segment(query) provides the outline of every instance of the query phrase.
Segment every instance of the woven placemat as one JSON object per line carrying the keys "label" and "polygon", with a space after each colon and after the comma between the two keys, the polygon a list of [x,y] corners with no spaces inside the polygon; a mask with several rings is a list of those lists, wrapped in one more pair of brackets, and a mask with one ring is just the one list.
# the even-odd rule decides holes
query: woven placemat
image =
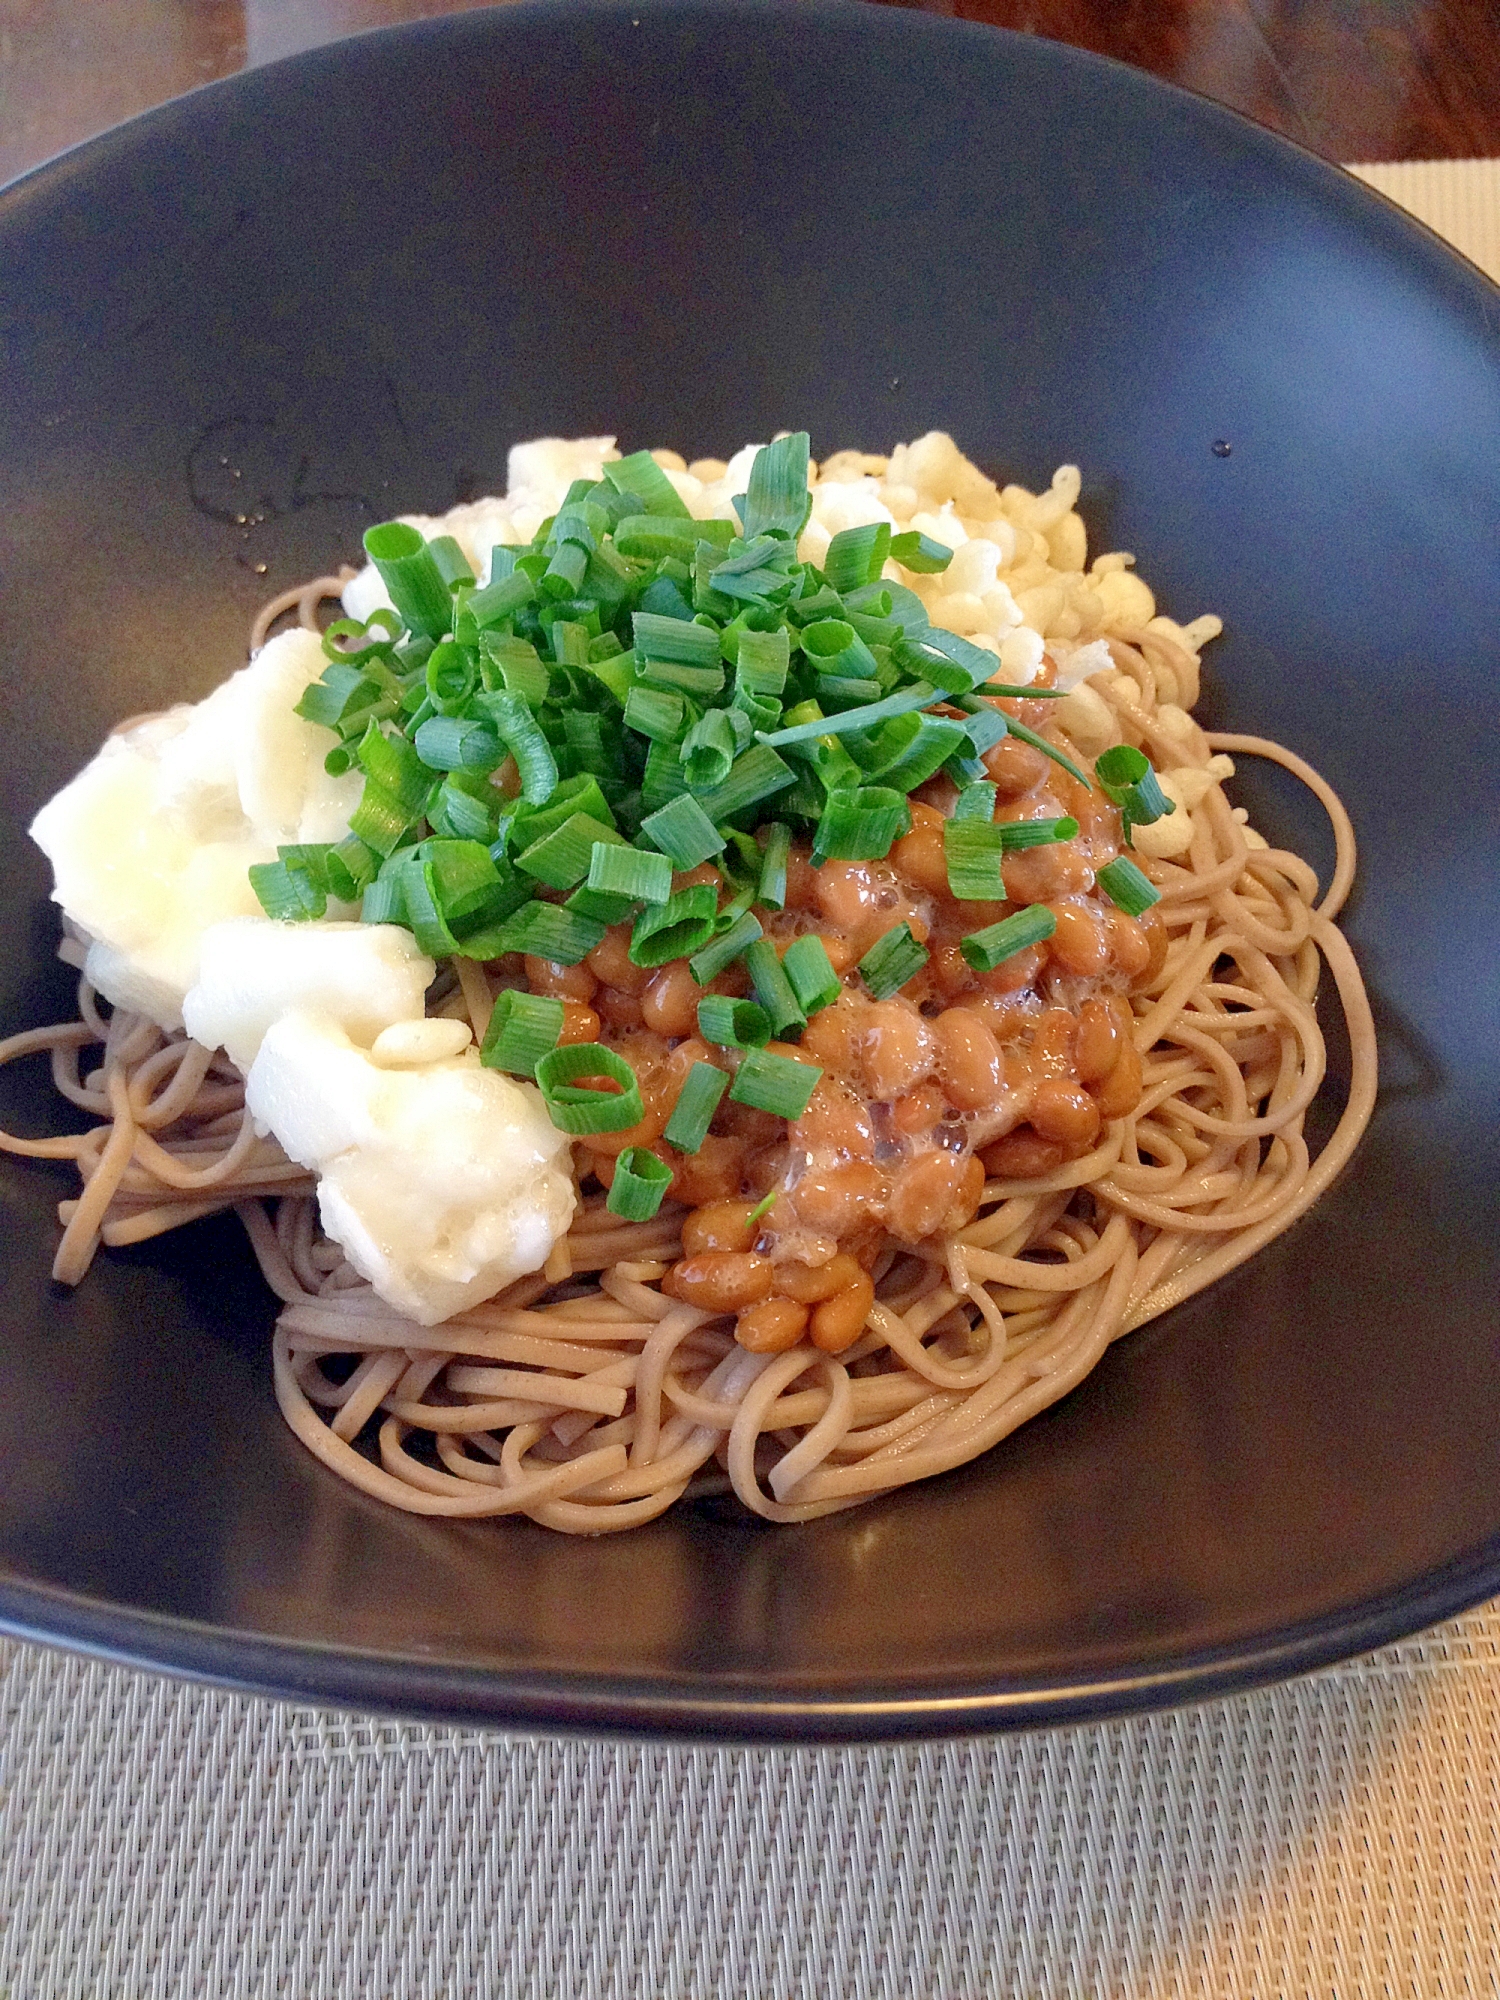
{"label": "woven placemat", "polygon": [[[1379,1654],[1275,1690],[1119,1724],[931,1747],[838,1751],[746,1751],[531,1740],[347,1717],[231,1696],[30,1647],[0,1644],[0,1985],[9,2000],[847,2000],[1332,2000],[1440,2000],[1500,1993],[1500,1603]],[[1500,161],[1358,167],[1500,279]]]}

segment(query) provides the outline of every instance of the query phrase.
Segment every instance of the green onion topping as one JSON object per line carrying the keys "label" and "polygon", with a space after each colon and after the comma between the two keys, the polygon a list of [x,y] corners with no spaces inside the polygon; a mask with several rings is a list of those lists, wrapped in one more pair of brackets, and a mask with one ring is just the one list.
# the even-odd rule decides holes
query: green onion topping
{"label": "green onion topping", "polygon": [[731,1100],[791,1121],[801,1117],[823,1073],[821,1068],[761,1049],[752,1049],[741,1062],[730,1091]]}
{"label": "green onion topping", "polygon": [[700,1150],[718,1105],[731,1081],[725,1072],[705,1062],[698,1061],[693,1064],[665,1128],[665,1139],[684,1153],[695,1154]]}
{"label": "green onion topping", "polygon": [[858,969],[873,997],[879,1001],[890,998],[912,979],[929,960],[929,952],[915,938],[908,923],[903,922],[881,937],[859,962]]}
{"label": "green onion topping", "polygon": [[618,1157],[606,1204],[610,1212],[631,1221],[645,1221],[657,1213],[672,1180],[672,1170],[648,1148],[638,1146],[625,1149]]}
{"label": "green onion topping", "polygon": [[537,1062],[556,1046],[564,1024],[564,1009],[561,999],[511,989],[501,994],[495,1004],[479,1054],[483,1065],[530,1078],[535,1076]]}
{"label": "green onion topping", "polygon": [[[574,1137],[625,1130],[641,1122],[644,1112],[638,1080],[630,1064],[622,1056],[598,1043],[580,1043],[554,1048],[536,1063],[536,1079],[551,1118],[558,1129]],[[597,1079],[616,1086],[614,1093],[586,1087],[586,1079]]]}
{"label": "green onion topping", "polygon": [[1120,856],[1099,869],[1096,878],[1098,885],[1116,906],[1132,917],[1137,917],[1161,900],[1161,892],[1128,857]]}
{"label": "green onion topping", "polygon": [[1044,941],[1056,931],[1056,919],[1051,910],[1042,905],[1034,905],[962,939],[959,947],[965,962],[977,971],[988,972],[1026,948]]}

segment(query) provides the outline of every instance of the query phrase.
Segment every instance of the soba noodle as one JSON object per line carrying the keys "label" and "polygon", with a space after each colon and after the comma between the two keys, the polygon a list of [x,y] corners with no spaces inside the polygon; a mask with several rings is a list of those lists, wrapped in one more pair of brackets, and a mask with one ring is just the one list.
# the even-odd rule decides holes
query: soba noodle
{"label": "soba noodle", "polygon": [[[1312,788],[1332,820],[1338,859],[1326,894],[1298,855],[1253,845],[1217,786],[1208,791],[1186,856],[1152,864],[1168,941],[1159,968],[1131,997],[1142,1094],[1085,1155],[1030,1179],[988,1178],[974,1218],[950,1236],[882,1247],[873,1266],[877,1297],[860,1336],[842,1351],[750,1352],[734,1340],[732,1319],[663,1292],[687,1211],[669,1201],[650,1222],[621,1222],[590,1183],[545,1270],[436,1328],[414,1324],[383,1302],[318,1231],[313,1179],[256,1130],[244,1106],[243,1080],[228,1059],[119,1009],[105,1019],[86,979],[79,984],[79,1019],[0,1042],[0,1061],[47,1052],[58,1091],[98,1122],[76,1136],[32,1141],[0,1134],[5,1151],[75,1162],[83,1192],[63,1202],[55,1277],[76,1284],[98,1245],[132,1244],[230,1206],[240,1215],[280,1309],[272,1344],[275,1394],[291,1430],[324,1464],[364,1492],[410,1512],[457,1517],[522,1514],[559,1531],[597,1533],[636,1526],[683,1497],[729,1489],[756,1515],[791,1523],[850,1506],[971,1460],[1078,1385],[1112,1342],[1222,1277],[1303,1215],[1345,1165],[1372,1112],[1376,1073],[1374,1028],[1359,972],[1335,921],[1354,877],[1354,833],[1337,795],[1293,753],[1257,737],[1208,735],[1209,750],[1272,759]],[[1122,727],[1148,747],[1181,754],[1158,717],[1158,673],[1176,690],[1196,686],[1196,664],[1158,631],[1109,642],[1118,670],[1101,689]],[[1323,1149],[1312,1159],[1303,1125],[1326,1068],[1314,1002],[1326,962],[1346,1020],[1352,1065],[1347,1103]],[[434,1007],[483,1029],[495,994],[483,968],[461,958]],[[273,601],[257,619],[251,647],[290,609],[309,627],[344,578],[323,578]],[[60,954],[81,967],[82,944],[65,936]],[[374,1458],[357,1446],[374,1426]]]}

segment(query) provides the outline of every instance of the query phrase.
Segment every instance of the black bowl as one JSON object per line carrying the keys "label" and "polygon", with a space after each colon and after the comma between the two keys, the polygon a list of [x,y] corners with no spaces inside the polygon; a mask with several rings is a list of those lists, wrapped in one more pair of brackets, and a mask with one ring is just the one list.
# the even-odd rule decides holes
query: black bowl
{"label": "black bowl", "polygon": [[[1218,726],[1272,732],[1317,763],[1351,803],[1364,857],[1350,924],[1382,1026],[1382,1103],[1355,1162],[1311,1216],[1219,1287],[1119,1345],[1078,1392],[979,1463],[866,1508],[796,1529],[763,1528],[716,1502],[592,1544],[523,1525],[444,1525],[388,1513],[321,1471],[283,1428],[269,1390],[269,1305],[231,1221],[101,1259],[75,1296],[47,1281],[62,1169],[5,1161],[0,1433],[0,1619],[9,1630],[253,1688],[412,1713],[620,1730],[853,1739],[1090,1717],[1248,1685],[1384,1642],[1500,1588],[1500,1286],[1496,1272],[1493,683],[1500,656],[1500,297],[1471,267],[1340,173],[1218,107],[1065,47],[903,13],[757,0],[575,0],[464,16],[350,42],[204,90],[76,150],[0,194],[0,659],[6,697],[3,1023],[19,1027],[67,1012],[45,868],[23,825],[120,715],[205,691],[242,659],[248,616],[265,593],[353,554],[369,520],[497,488],[517,437],[596,432],[719,454],[778,425],[810,427],[816,452],[947,428],[993,473],[1036,483],[1076,459],[1097,543],[1134,549],[1168,610],[1224,614],[1205,704]],[[1263,775],[1242,792],[1274,835],[1322,859],[1328,839],[1306,802]],[[40,1064],[3,1074],[6,1124],[55,1121]]]}

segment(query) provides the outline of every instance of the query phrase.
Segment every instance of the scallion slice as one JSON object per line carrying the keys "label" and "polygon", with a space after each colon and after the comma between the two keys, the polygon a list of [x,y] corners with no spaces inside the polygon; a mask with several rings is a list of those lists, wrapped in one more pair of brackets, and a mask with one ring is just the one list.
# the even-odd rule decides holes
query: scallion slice
{"label": "scallion slice", "polygon": [[820,716],[759,736],[760,744],[774,750],[792,744],[816,740],[819,736],[844,734],[871,729],[892,717],[925,708],[941,698],[939,689],[928,681],[919,681],[897,693],[860,708],[850,709],[831,717]]}
{"label": "scallion slice", "polygon": [[942,543],[918,531],[913,530],[892,536],[889,546],[889,556],[910,572],[918,574],[934,574],[944,572],[952,561],[953,551]]}
{"label": "scallion slice", "polygon": [[672,864],[665,855],[627,846],[616,835],[612,841],[597,841],[593,848],[587,878],[587,887],[651,904],[664,904],[671,894]]}
{"label": "scallion slice", "polygon": [[806,522],[812,501],[808,487],[809,437],[807,432],[796,432],[762,448],[752,463],[744,506],[741,510],[744,537],[748,542],[766,533],[775,533],[795,541]]}
{"label": "scallion slice", "polygon": [[950,818],[944,825],[944,849],[950,893],[958,900],[1001,901],[1005,894],[1001,869],[1004,847],[1003,830],[998,824],[976,818]]}
{"label": "scallion slice", "polygon": [[[625,847],[620,835],[585,812],[573,812],[564,823],[526,847],[516,858],[515,866],[527,874],[555,889],[573,889],[591,875],[593,855],[600,845]],[[608,886],[594,883],[590,886]]]}
{"label": "scallion slice", "polygon": [[764,830],[766,837],[755,901],[772,911],[780,911],[785,905],[787,868],[790,853],[791,837],[790,828],[781,822],[771,822]]}
{"label": "scallion slice", "polygon": [[885,858],[895,840],[911,828],[911,814],[904,794],[885,787],[873,786],[830,793],[816,830],[813,849],[814,866],[828,859],[860,859]]}
{"label": "scallion slice", "polygon": [[774,751],[762,742],[754,745],[738,757],[724,783],[698,794],[698,801],[710,821],[715,824],[729,821],[796,782],[796,774]]}
{"label": "scallion slice", "polygon": [[[540,1058],[536,1066],[536,1080],[553,1123],[563,1132],[574,1137],[625,1130],[641,1122],[644,1112],[638,1079],[630,1064],[614,1051],[596,1042],[558,1046]],[[584,1086],[584,1079],[598,1079],[618,1086],[615,1094]]]}
{"label": "scallion slice", "polygon": [[1133,845],[1132,830],[1135,825],[1149,824],[1175,811],[1175,803],[1165,795],[1155,771],[1143,753],[1132,746],[1121,743],[1104,752],[1095,762],[1095,773],[1101,788],[1120,811],[1127,844]]}
{"label": "scallion slice", "polygon": [[1071,840],[1079,834],[1079,824],[1073,817],[1064,817],[1017,822],[1002,823],[999,828],[1005,852],[1011,852]]}
{"label": "scallion slice", "polygon": [[791,1121],[801,1118],[823,1073],[821,1068],[761,1049],[753,1049],[747,1053],[740,1064],[729,1093],[731,1100]]}
{"label": "scallion slice", "polygon": [[556,997],[509,989],[497,998],[479,1053],[482,1065],[532,1079],[539,1060],[556,1046],[566,1018],[562,1001]]}
{"label": "scallion slice", "polygon": [[491,956],[517,952],[569,965],[579,963],[603,939],[607,926],[603,923],[590,920],[577,911],[538,901],[532,901],[521,908],[500,927],[498,948]]}
{"label": "scallion slice", "polygon": [[878,578],[893,543],[889,522],[880,522],[842,530],[832,537],[822,565],[828,584],[837,592],[854,589]]}
{"label": "scallion slice", "polygon": [[761,938],[749,946],[744,955],[746,968],[750,975],[759,1002],[769,1019],[771,1032],[776,1038],[785,1038],[789,1030],[801,1031],[805,1027],[807,1018],[770,940]]}
{"label": "scallion slice", "polygon": [[698,985],[706,985],[763,936],[762,926],[753,915],[746,911],[741,913],[725,931],[712,939],[689,959],[690,969]]}
{"label": "scallion slice", "polygon": [[606,465],[603,470],[605,480],[619,492],[638,495],[647,512],[653,515],[687,517],[690,512],[665,473],[647,451],[643,450]]}
{"label": "scallion slice", "polygon": [[677,869],[685,870],[699,865],[724,850],[726,843],[698,800],[684,793],[641,821],[641,830]]}
{"label": "scallion slice", "polygon": [[725,1072],[706,1062],[694,1061],[666,1126],[664,1135],[667,1142],[686,1154],[695,1154],[700,1150],[720,1101],[731,1081]]}
{"label": "scallion slice", "polygon": [[375,566],[399,615],[410,630],[436,640],[448,634],[453,608],[451,591],[426,541],[417,529],[398,520],[368,528],[363,539],[366,553]]}
{"label": "scallion slice", "polygon": [[626,1148],[617,1158],[606,1204],[609,1212],[631,1221],[645,1221],[656,1214],[671,1184],[672,1170],[654,1153],[644,1146]]}
{"label": "scallion slice", "polygon": [[1043,905],[1033,905],[960,940],[960,950],[965,962],[977,971],[988,972],[1021,951],[1050,937],[1056,929],[1056,919],[1052,911]]}
{"label": "scallion slice", "polygon": [[697,1004],[697,1027],[704,1040],[718,1045],[746,1049],[762,1048],[771,1037],[772,1029],[770,1017],[764,1008],[754,1001],[721,995],[707,995]]}
{"label": "scallion slice", "polygon": [[671,895],[665,903],[645,909],[635,923],[629,948],[630,961],[641,967],[658,967],[680,957],[691,957],[712,938],[717,910],[717,893],[711,885],[698,885]]}
{"label": "scallion slice", "polygon": [[1099,869],[1096,878],[1097,884],[1117,907],[1132,917],[1138,917],[1161,900],[1161,892],[1128,857],[1120,856]]}
{"label": "scallion slice", "polygon": [[886,933],[859,961],[858,970],[875,1000],[888,1000],[911,980],[928,961],[930,954],[915,938],[908,923],[903,922]]}
{"label": "scallion slice", "polygon": [[837,1000],[842,990],[840,978],[833,968],[822,939],[817,933],[809,932],[797,938],[788,946],[781,963],[803,1013],[809,1017]]}
{"label": "scallion slice", "polygon": [[997,785],[991,782],[975,782],[959,792],[953,808],[952,816],[954,820],[975,819],[985,821],[993,821],[998,789]]}

